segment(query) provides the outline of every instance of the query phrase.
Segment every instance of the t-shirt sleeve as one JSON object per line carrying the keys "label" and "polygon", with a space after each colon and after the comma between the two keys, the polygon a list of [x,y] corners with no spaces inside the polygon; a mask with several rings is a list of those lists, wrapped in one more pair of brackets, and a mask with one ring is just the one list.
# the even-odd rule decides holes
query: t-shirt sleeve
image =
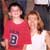
{"label": "t-shirt sleeve", "polygon": [[9,35],[9,28],[8,23],[7,23],[4,28],[3,38],[6,39],[8,39]]}
{"label": "t-shirt sleeve", "polygon": [[27,23],[26,22],[25,26],[24,30],[25,29],[24,41],[25,44],[31,44],[31,36],[29,28]]}

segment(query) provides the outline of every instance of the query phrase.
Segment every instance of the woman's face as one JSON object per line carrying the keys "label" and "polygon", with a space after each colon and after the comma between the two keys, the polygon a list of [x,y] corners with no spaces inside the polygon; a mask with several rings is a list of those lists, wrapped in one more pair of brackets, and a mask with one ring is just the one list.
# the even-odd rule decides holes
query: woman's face
{"label": "woman's face", "polygon": [[30,28],[33,29],[37,28],[38,21],[37,16],[36,14],[30,14],[28,17],[28,23]]}

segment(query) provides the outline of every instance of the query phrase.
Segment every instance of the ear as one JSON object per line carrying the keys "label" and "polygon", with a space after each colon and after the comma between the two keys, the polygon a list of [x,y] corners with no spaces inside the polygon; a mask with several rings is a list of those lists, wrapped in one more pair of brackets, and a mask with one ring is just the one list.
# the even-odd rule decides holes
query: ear
{"label": "ear", "polygon": [[21,10],[21,16],[23,12]]}
{"label": "ear", "polygon": [[11,16],[11,13],[9,11],[8,15]]}

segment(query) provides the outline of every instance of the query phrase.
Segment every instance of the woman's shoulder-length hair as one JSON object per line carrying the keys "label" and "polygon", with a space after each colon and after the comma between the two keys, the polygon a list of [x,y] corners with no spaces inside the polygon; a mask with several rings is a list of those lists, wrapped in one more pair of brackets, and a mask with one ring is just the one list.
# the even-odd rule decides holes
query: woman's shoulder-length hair
{"label": "woman's shoulder-length hair", "polygon": [[28,16],[30,15],[34,15],[34,13],[37,17],[38,21],[38,30],[42,30],[44,27],[44,23],[40,16],[40,13],[37,11],[30,11],[25,17],[25,18],[23,19],[28,20]]}

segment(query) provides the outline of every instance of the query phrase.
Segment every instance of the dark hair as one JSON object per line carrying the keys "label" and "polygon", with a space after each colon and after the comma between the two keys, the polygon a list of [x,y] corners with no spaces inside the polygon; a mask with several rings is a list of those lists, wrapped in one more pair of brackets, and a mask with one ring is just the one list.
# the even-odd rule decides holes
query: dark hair
{"label": "dark hair", "polygon": [[11,3],[8,8],[9,13],[10,11],[12,6],[17,6],[21,9],[19,10],[22,10],[22,13],[21,18],[25,18],[22,16],[24,16],[24,12],[22,7],[19,3],[13,2],[15,3]]}
{"label": "dark hair", "polygon": [[11,3],[8,8],[8,11],[10,11],[12,6],[18,6],[23,12],[23,9],[21,5],[15,2],[16,3]]}

